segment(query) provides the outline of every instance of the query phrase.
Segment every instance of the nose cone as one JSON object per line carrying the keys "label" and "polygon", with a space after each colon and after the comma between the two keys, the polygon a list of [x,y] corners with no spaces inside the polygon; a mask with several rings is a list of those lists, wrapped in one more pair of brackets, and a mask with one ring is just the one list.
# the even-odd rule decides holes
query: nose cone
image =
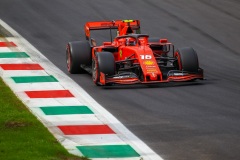
{"label": "nose cone", "polygon": [[151,73],[150,76],[150,80],[152,81],[156,81],[158,78],[156,73]]}

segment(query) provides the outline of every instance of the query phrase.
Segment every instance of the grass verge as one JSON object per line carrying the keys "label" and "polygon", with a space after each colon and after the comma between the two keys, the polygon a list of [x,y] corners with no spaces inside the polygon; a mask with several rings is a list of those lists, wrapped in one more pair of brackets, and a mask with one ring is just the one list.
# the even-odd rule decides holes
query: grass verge
{"label": "grass verge", "polygon": [[60,144],[40,121],[38,120],[14,94],[4,83],[0,77],[0,159],[9,160],[17,159],[20,160],[29,160],[27,159],[36,160],[89,160],[84,157],[79,157],[69,154]]}

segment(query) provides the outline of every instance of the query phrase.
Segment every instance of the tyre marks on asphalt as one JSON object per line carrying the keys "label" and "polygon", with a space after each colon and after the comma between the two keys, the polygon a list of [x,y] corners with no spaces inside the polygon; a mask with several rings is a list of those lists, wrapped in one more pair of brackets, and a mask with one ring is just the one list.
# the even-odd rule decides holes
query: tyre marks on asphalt
{"label": "tyre marks on asphalt", "polygon": [[[235,55],[238,55],[239,53],[231,47],[227,45],[227,44],[223,42],[219,39],[215,38],[211,33],[209,33],[205,30],[204,30],[198,26],[192,23],[187,20],[186,20],[180,15],[175,14],[167,9],[161,6],[156,6],[156,4],[150,1],[146,2],[145,0],[146,5],[150,5],[151,7],[159,10],[160,7],[161,9],[161,11],[166,14],[173,19],[178,22],[184,25],[188,28],[194,31],[204,37],[205,37],[221,47],[229,51]],[[169,3],[171,5],[176,5],[173,3],[175,2],[167,1],[164,3]]]}

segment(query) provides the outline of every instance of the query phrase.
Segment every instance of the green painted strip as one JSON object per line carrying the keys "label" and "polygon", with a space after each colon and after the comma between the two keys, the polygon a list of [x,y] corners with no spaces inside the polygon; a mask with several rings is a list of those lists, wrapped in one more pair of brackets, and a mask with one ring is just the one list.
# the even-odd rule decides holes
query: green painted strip
{"label": "green painted strip", "polygon": [[47,115],[58,115],[75,114],[93,114],[93,112],[86,106],[55,106],[49,107],[45,106],[47,107],[40,107],[41,110]]}
{"label": "green painted strip", "polygon": [[22,77],[11,77],[15,82],[16,83],[31,83],[46,82],[58,82],[58,81],[55,77],[51,76],[26,76]]}
{"label": "green painted strip", "polygon": [[28,55],[24,52],[0,52],[0,58],[27,58],[30,56]]}
{"label": "green painted strip", "polygon": [[91,158],[116,158],[133,157],[139,157],[140,155],[129,145],[103,145],[99,146],[77,146],[77,148],[81,151],[83,155],[88,157]]}

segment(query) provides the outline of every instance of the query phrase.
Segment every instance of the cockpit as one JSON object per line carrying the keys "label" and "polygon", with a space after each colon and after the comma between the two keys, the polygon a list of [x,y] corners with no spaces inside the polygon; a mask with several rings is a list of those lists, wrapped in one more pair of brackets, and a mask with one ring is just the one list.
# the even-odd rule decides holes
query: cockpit
{"label": "cockpit", "polygon": [[136,46],[137,42],[137,40],[135,38],[129,37],[130,38],[126,38],[126,40],[125,45],[128,46]]}

